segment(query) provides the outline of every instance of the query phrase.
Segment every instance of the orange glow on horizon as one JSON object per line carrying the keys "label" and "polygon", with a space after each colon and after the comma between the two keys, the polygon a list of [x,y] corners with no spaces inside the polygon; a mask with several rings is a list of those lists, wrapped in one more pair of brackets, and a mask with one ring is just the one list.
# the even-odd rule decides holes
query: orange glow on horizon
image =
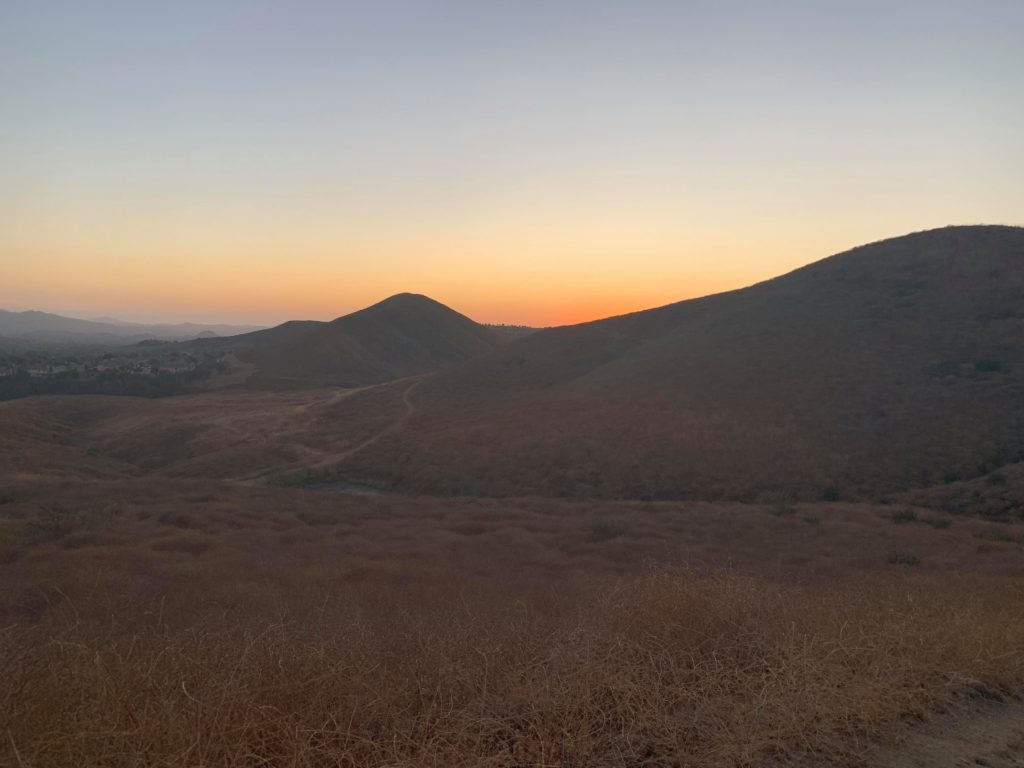
{"label": "orange glow on horizon", "polygon": [[12,229],[0,245],[0,309],[36,309],[81,317],[108,315],[135,321],[198,321],[273,325],[292,319],[330,320],[402,292],[422,293],[480,322],[541,327],[581,323],[747,286],[865,242],[905,233],[915,227],[878,229],[850,222],[786,234],[779,225],[739,231],[715,224],[683,234],[671,223],[625,218],[604,223],[570,221],[516,234],[514,220],[489,229],[404,233],[392,236],[368,232],[340,237],[329,229],[290,236],[284,221],[237,236],[225,229],[202,230],[198,225],[173,238],[170,226],[109,231],[60,228],[40,236],[41,228]]}
{"label": "orange glow on horizon", "polygon": [[43,226],[10,230],[5,242],[0,242],[0,309],[36,309],[80,316],[112,315],[131,320],[183,320],[275,324],[291,319],[331,320],[401,292],[423,293],[481,322],[542,326],[578,323],[635,311],[737,287],[777,274],[824,254],[820,243],[782,242],[772,250],[756,247],[745,238],[679,237],[668,227],[626,221],[600,227],[570,221],[530,234],[516,234],[516,221],[480,231],[417,233],[386,237],[371,232],[340,238],[330,231],[308,231],[296,238],[282,221],[261,229],[239,227],[247,236],[189,225],[186,234],[173,233],[171,223],[104,232],[69,226],[45,232]]}
{"label": "orange glow on horizon", "polygon": [[573,262],[543,270],[508,269],[492,278],[460,269],[442,271],[425,269],[405,277],[380,273],[384,270],[350,270],[342,264],[317,265],[303,270],[284,264],[268,264],[245,270],[228,260],[185,268],[101,258],[92,259],[93,269],[75,269],[63,260],[41,257],[32,271],[0,266],[0,308],[13,310],[36,309],[82,317],[106,315],[137,321],[214,321],[272,325],[292,319],[330,320],[402,292],[422,293],[480,322],[542,327],[579,323],[632,312],[738,287],[764,277],[753,270],[746,276],[741,269],[703,273],[699,264],[680,263],[673,274],[652,281],[641,273],[593,274],[580,279],[572,275]]}
{"label": "orange glow on horizon", "polygon": [[892,12],[881,36],[874,11],[765,4],[605,4],[431,4],[430,12],[387,3],[262,4],[252,9],[187,2],[86,9],[83,4],[14,3],[3,15],[4,136],[0,143],[0,309],[36,309],[81,317],[112,315],[131,320],[276,324],[289,319],[332,319],[401,292],[423,293],[481,322],[544,326],[587,321],[750,285],[860,244],[950,224],[1019,224],[1024,205],[1021,78],[1020,3],[979,15],[970,3],[948,3],[941,13]]}

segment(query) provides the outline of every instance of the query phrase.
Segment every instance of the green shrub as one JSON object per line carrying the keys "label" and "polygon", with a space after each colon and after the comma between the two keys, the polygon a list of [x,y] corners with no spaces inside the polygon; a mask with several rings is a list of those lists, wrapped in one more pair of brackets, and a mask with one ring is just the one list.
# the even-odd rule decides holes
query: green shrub
{"label": "green shrub", "polygon": [[824,489],[822,494],[825,501],[831,502],[838,501],[840,497],[840,490],[835,485],[829,486]]}
{"label": "green shrub", "polygon": [[115,504],[107,504],[101,507],[97,507],[85,513],[81,517],[81,521],[85,527],[93,531],[109,527],[117,518],[121,516],[121,508]]}
{"label": "green shrub", "polygon": [[909,509],[905,509],[892,513],[891,519],[894,524],[903,524],[916,521],[917,519],[917,514],[915,510]]}
{"label": "green shrub", "polygon": [[952,519],[948,517],[936,517],[934,518],[930,518],[925,521],[928,525],[936,529],[948,529],[952,523]]}
{"label": "green shrub", "polygon": [[44,538],[57,539],[66,535],[80,526],[82,522],[82,514],[77,510],[73,510],[61,504],[48,504],[40,507],[33,518],[28,523],[29,528]]}
{"label": "green shrub", "polygon": [[975,371],[981,373],[987,373],[1000,372],[1005,370],[1005,366],[1000,360],[988,358],[976,361],[975,366]]}
{"label": "green shrub", "polygon": [[904,551],[898,551],[891,553],[887,561],[891,564],[896,565],[916,566],[920,564],[920,559],[915,553]]}
{"label": "green shrub", "polygon": [[1005,531],[997,531],[991,534],[990,538],[995,541],[1006,543],[1010,543],[1019,544],[1024,543],[1024,536],[1015,535]]}

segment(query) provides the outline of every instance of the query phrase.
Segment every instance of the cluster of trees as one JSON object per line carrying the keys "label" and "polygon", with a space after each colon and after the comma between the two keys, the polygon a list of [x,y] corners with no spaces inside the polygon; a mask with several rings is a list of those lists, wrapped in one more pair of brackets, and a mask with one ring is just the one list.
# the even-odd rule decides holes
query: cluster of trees
{"label": "cluster of trees", "polygon": [[208,355],[198,358],[191,355],[140,359],[138,354],[119,355],[107,352],[90,355],[48,355],[43,351],[0,356],[0,400],[47,394],[92,394],[158,397],[185,393],[197,382],[228,371],[227,361],[221,356]]}
{"label": "cluster of trees", "polygon": [[140,374],[119,370],[105,370],[92,375],[84,375],[75,369],[42,376],[31,376],[27,370],[22,369],[9,376],[0,377],[0,400],[4,400],[43,394],[94,394],[156,397],[185,393],[193,382],[211,377],[213,371],[207,367],[183,371],[159,371],[154,374]]}

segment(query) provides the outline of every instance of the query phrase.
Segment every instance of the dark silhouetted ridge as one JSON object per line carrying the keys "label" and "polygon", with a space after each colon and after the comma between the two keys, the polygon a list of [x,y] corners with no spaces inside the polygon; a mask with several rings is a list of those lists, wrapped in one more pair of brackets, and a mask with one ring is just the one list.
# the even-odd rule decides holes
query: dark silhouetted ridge
{"label": "dark silhouetted ridge", "polygon": [[414,425],[353,460],[360,472],[423,491],[680,498],[862,497],[981,474],[1024,455],[1024,228],[1001,226],[968,226],[926,231],[862,246],[748,288],[585,324],[539,331],[439,376],[418,390],[420,412]]}
{"label": "dark silhouetted ridge", "polygon": [[472,358],[490,350],[501,342],[501,337],[490,329],[432,299],[418,294],[403,293],[329,322],[293,321],[268,330],[237,337],[232,344],[239,359],[257,369],[254,381],[266,384],[327,384],[353,386],[372,384],[427,372]]}

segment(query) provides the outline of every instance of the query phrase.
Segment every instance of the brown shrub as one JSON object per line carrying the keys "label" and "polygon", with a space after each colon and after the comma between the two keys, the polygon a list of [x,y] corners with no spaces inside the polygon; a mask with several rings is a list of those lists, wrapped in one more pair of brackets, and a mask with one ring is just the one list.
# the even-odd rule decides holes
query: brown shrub
{"label": "brown shrub", "polygon": [[52,612],[38,624],[0,633],[0,704],[10,730],[0,756],[29,765],[407,766],[634,765],[751,765],[797,753],[842,756],[856,739],[888,733],[904,715],[924,713],[968,683],[999,691],[1024,677],[1024,589],[1018,581],[993,576],[861,578],[841,584],[800,587],[737,575],[701,577],[685,572],[655,572],[611,583],[599,579],[553,592],[472,587],[457,579],[431,578],[396,588],[372,582],[346,587],[328,572],[310,572],[261,583],[197,581],[146,605],[98,593],[69,612]]}
{"label": "brown shrub", "polygon": [[184,534],[156,541],[151,545],[152,549],[159,551],[185,553],[195,555],[202,554],[210,548],[212,542],[207,537],[196,534]]}

